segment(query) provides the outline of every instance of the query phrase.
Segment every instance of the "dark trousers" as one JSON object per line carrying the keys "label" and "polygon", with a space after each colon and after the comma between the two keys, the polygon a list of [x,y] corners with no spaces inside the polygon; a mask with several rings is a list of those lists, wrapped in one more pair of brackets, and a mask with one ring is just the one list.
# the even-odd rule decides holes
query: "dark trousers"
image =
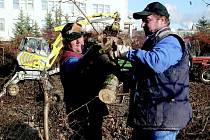
{"label": "dark trousers", "polygon": [[74,124],[70,122],[70,127],[73,131],[73,133],[70,137],[69,140],[102,140],[102,119],[98,118],[86,118],[88,119],[80,120],[75,120]]}
{"label": "dark trousers", "polygon": [[[106,106],[97,100],[91,101],[88,105],[81,108],[73,113],[69,115],[69,127],[73,130],[73,134],[71,135],[70,140],[102,140],[102,130],[103,116],[108,115],[108,110]],[[75,110],[71,108],[69,104],[67,104],[67,110],[67,114],[73,110]],[[72,109],[68,109],[68,108],[70,108]]]}

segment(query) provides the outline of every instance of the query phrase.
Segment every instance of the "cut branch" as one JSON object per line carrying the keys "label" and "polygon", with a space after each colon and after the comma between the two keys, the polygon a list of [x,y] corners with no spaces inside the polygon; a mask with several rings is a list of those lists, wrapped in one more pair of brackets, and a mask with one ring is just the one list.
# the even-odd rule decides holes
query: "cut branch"
{"label": "cut branch", "polygon": [[48,93],[49,91],[48,85],[48,81],[47,76],[46,76],[41,79],[42,86],[43,84],[44,94],[44,138],[45,140],[49,140],[49,132],[48,121],[49,107],[49,103],[50,101]]}

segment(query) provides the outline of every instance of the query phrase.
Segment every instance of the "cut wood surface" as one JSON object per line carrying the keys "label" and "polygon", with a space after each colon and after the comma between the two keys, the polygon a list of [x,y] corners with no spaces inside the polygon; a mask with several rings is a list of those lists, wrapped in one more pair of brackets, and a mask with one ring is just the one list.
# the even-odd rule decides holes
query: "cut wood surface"
{"label": "cut wood surface", "polygon": [[117,89],[119,84],[119,80],[118,79],[114,74],[111,74],[107,76],[105,82],[104,80],[104,85],[102,89],[99,92],[99,99],[103,102],[109,104],[114,103],[116,101],[116,97]]}

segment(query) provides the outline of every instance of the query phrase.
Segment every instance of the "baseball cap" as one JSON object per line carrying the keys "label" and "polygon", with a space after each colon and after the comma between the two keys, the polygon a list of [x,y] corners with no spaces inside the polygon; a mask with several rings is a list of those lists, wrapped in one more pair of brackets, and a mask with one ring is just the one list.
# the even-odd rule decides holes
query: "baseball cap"
{"label": "baseball cap", "polygon": [[80,38],[83,34],[82,30],[82,26],[78,23],[67,23],[64,27],[61,32],[63,39],[70,41]]}
{"label": "baseball cap", "polygon": [[133,13],[133,18],[136,19],[142,19],[143,17],[151,15],[152,13],[156,13],[158,15],[164,16],[168,18],[169,18],[169,14],[165,6],[158,2],[153,2],[149,4],[148,4],[144,10],[140,12]]}

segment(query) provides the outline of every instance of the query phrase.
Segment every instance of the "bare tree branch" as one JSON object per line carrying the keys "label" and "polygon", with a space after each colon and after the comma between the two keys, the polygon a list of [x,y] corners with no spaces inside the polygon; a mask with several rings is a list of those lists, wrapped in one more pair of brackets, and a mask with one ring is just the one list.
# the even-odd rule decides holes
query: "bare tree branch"
{"label": "bare tree branch", "polygon": [[210,3],[209,3],[204,0],[201,0],[206,4],[207,8],[210,4]]}

